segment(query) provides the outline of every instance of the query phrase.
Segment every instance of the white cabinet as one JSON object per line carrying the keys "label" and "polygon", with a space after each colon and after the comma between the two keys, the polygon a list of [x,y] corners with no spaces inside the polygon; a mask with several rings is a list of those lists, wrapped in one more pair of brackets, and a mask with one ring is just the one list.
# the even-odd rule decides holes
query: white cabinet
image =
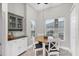
{"label": "white cabinet", "polygon": [[14,42],[10,41],[6,44],[6,48],[5,51],[6,49],[5,53],[6,51],[6,56],[11,56],[13,53],[13,43]]}
{"label": "white cabinet", "polygon": [[7,51],[6,55],[11,56],[16,56],[27,50],[27,38],[25,36],[24,38],[16,39],[17,40],[8,41],[7,50]]}

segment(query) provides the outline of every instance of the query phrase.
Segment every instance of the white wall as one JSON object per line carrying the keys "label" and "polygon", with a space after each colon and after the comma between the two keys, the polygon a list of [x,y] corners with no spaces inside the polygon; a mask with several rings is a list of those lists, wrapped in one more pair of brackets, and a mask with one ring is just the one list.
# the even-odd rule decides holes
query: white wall
{"label": "white wall", "polygon": [[77,8],[78,13],[77,11],[78,16],[76,17],[78,17],[77,22],[77,27],[76,31],[77,35],[76,46],[76,52],[77,54],[75,55],[79,56],[79,2],[77,5],[78,10]]}
{"label": "white wall", "polygon": [[40,11],[41,12],[38,12],[36,23],[36,29],[37,35],[41,34],[45,34],[45,22],[44,18],[45,14],[44,13]]}
{"label": "white wall", "polygon": [[[2,55],[2,29],[0,29],[0,50],[0,55]],[[2,4],[0,2],[0,28],[2,27]]]}
{"label": "white wall", "polygon": [[[0,2],[0,22],[1,22],[2,18],[2,6]],[[0,36],[1,34],[1,28],[0,30]],[[1,42],[1,36],[0,38],[0,44]],[[0,23],[0,27],[2,27],[1,24],[1,23]]]}
{"label": "white wall", "polygon": [[13,13],[17,15],[24,16],[24,12],[25,14],[24,9],[24,4],[22,3],[8,3],[8,11]]}
{"label": "white wall", "polygon": [[71,37],[70,35],[71,43],[71,50],[73,55],[79,56],[79,4],[74,4],[74,9],[72,10],[71,17],[71,21],[70,19],[71,23],[70,22],[71,26],[70,29],[71,27],[71,34],[70,32]]}
{"label": "white wall", "polygon": [[62,47],[66,47],[70,49],[70,12],[68,10],[68,12],[64,17],[64,40],[59,43],[61,43],[60,46]]}
{"label": "white wall", "polygon": [[26,21],[25,16],[25,12],[26,12],[25,8],[25,4],[23,3],[8,3],[8,12],[10,12],[20,16],[24,17],[23,22],[23,31],[15,31],[13,32],[14,36],[18,37],[16,36],[22,36],[26,34],[25,31],[26,28],[24,27],[26,26],[25,21]]}
{"label": "white wall", "polygon": [[28,42],[28,46],[32,44],[31,35],[31,20],[34,20],[36,23],[37,17],[37,11],[33,8],[27,4],[26,5],[26,12],[27,10],[26,14],[26,18],[27,22],[26,20],[27,25],[26,28],[27,26],[26,30],[27,30],[28,41],[26,42]]}
{"label": "white wall", "polygon": [[2,18],[1,23],[0,23],[2,27],[1,26],[2,36],[2,55],[5,56],[6,54],[7,45],[8,35],[7,37],[8,31],[8,27],[7,29],[8,25],[8,21],[6,20],[8,20],[8,16],[7,11],[8,13],[7,7],[7,3],[2,3]]}

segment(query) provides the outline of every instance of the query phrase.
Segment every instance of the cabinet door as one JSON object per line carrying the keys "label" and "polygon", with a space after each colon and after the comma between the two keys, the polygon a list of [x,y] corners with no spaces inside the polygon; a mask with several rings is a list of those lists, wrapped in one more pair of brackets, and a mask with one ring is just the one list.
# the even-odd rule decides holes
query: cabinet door
{"label": "cabinet door", "polygon": [[18,55],[22,53],[23,52],[23,48],[22,45],[23,47],[23,42],[22,37],[20,40],[19,38],[17,45],[18,43],[17,52],[18,50]]}
{"label": "cabinet door", "polygon": [[22,43],[23,41],[22,46],[22,47],[24,51],[27,50],[27,39],[25,38],[24,37]]}
{"label": "cabinet door", "polygon": [[13,43],[12,42],[8,42],[6,45],[6,56],[12,56],[13,52],[13,44],[12,46]]}
{"label": "cabinet door", "polygon": [[7,51],[6,55],[11,56],[16,56],[17,54],[17,42],[14,40],[10,41],[8,41],[7,46],[7,50],[6,48]]}
{"label": "cabinet door", "polygon": [[24,39],[25,47],[24,45],[26,51],[27,49],[27,38]]}
{"label": "cabinet door", "polygon": [[22,20],[24,19],[20,18],[17,18],[17,27],[18,29],[22,29],[23,24],[21,23],[23,23]]}
{"label": "cabinet door", "polygon": [[22,53],[23,52],[22,49],[22,39],[17,39],[14,41],[13,48],[13,55],[16,56]]}
{"label": "cabinet door", "polygon": [[18,50],[17,47],[18,49],[18,44],[17,40],[14,40],[13,43],[13,51],[12,55],[15,56],[19,55],[18,54]]}
{"label": "cabinet door", "polygon": [[24,38],[20,38],[22,39],[18,39],[14,40],[13,47],[13,51],[12,55],[15,56],[16,56],[22,53],[23,51],[24,53],[24,40],[23,42]]}
{"label": "cabinet door", "polygon": [[12,30],[16,29],[16,17],[14,16],[15,15],[9,14],[8,19],[8,26],[9,30]]}
{"label": "cabinet door", "polygon": [[18,45],[18,51],[21,53],[27,50],[27,39],[25,38],[21,38],[18,42],[19,47]]}

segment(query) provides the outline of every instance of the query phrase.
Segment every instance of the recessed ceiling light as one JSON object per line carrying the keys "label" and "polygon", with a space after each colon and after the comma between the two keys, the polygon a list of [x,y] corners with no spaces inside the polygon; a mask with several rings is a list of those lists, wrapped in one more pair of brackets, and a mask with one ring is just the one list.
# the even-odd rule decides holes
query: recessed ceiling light
{"label": "recessed ceiling light", "polygon": [[38,5],[42,3],[37,3]]}
{"label": "recessed ceiling light", "polygon": [[[42,3],[37,3],[38,5]],[[49,3],[45,3],[43,4],[47,4]]]}
{"label": "recessed ceiling light", "polygon": [[47,4],[49,3],[45,3],[43,4]]}

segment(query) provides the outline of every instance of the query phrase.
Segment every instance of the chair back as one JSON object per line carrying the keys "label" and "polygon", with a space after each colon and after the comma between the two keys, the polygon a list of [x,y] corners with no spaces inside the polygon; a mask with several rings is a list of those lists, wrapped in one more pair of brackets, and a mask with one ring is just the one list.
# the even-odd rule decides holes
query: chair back
{"label": "chair back", "polygon": [[55,40],[57,39],[55,39],[51,36],[49,36],[48,39],[49,44],[48,49],[48,51],[54,50],[58,50],[59,46],[58,48],[58,42]]}
{"label": "chair back", "polygon": [[36,45],[35,38],[35,37],[32,37],[33,47],[35,50],[35,43]]}
{"label": "chair back", "polygon": [[53,42],[54,38],[52,36],[48,36],[48,42]]}

